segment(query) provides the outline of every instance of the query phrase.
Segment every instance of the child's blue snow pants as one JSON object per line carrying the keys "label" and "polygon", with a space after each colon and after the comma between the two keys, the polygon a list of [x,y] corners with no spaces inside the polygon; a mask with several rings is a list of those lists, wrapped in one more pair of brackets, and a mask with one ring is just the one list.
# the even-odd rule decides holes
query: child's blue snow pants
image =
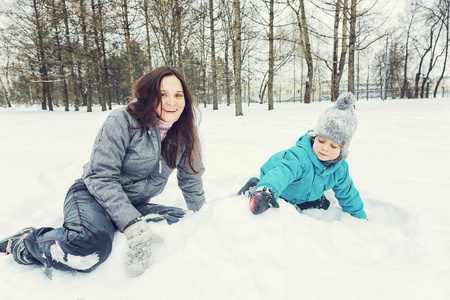
{"label": "child's blue snow pants", "polygon": [[82,179],[78,179],[69,189],[64,204],[64,222],[62,227],[54,229],[46,227],[40,228],[35,230],[24,239],[26,249],[24,255],[26,259],[36,264],[42,264],[47,267],[62,270],[88,272],[93,270],[108,258],[111,252],[112,244],[116,227],[106,212],[89,192],[86,187]]}

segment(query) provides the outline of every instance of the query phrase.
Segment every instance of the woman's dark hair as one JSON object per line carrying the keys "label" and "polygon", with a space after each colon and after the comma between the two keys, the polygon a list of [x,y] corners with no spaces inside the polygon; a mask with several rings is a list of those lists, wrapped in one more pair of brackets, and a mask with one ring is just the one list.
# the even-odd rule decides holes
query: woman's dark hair
{"label": "woman's dark hair", "polygon": [[127,110],[132,117],[142,122],[143,126],[149,128],[153,127],[157,124],[156,111],[162,101],[160,92],[161,82],[164,77],[174,75],[180,80],[183,90],[185,101],[185,106],[181,115],[168,132],[162,144],[162,155],[170,168],[177,168],[176,161],[179,152],[184,146],[185,171],[197,174],[201,171],[202,166],[200,145],[196,123],[196,103],[194,97],[181,73],[177,70],[168,66],[161,66],[144,75],[136,82],[134,90],[136,99],[128,104]]}

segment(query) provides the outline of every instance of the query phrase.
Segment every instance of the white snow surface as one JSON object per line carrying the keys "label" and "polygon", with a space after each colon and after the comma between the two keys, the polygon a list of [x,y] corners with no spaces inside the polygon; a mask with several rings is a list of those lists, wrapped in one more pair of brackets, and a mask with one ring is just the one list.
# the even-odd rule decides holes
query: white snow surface
{"label": "white snow surface", "polygon": [[[363,199],[369,221],[354,218],[342,211],[331,193],[327,193],[333,203],[328,211],[312,210],[301,214],[284,201],[280,201],[280,207],[256,216],[250,212],[247,198],[235,195],[250,176],[259,176],[259,168],[273,153],[293,146],[298,138],[314,127],[320,114],[333,104],[329,102],[276,104],[273,112],[261,104],[244,105],[244,117],[234,117],[234,106],[220,106],[217,111],[201,106],[200,132],[205,166],[204,185],[207,202],[199,212],[189,214],[176,224],[149,223],[153,230],[164,238],[164,242],[153,244],[153,264],[141,277],[132,278],[125,271],[126,238],[121,232],[116,232],[112,253],[107,261],[90,274],[54,270],[52,279],[46,278],[43,267],[18,265],[11,256],[0,256],[0,299],[323,299],[450,299],[450,99],[446,99],[366,101],[357,101],[358,128],[352,142],[348,159],[351,176]],[[59,107],[53,112],[43,111],[36,107],[0,108],[0,202],[0,238],[28,226],[60,227],[62,223],[62,206],[67,189],[81,174],[83,164],[88,160],[95,136],[109,112],[101,112],[97,106],[93,113],[66,111]],[[186,206],[173,174],[163,194],[151,200],[165,205]]]}

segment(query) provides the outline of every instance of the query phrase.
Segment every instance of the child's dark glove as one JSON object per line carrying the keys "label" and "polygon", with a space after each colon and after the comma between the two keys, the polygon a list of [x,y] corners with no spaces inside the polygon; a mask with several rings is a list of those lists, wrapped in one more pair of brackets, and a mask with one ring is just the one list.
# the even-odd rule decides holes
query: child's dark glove
{"label": "child's dark glove", "polygon": [[275,199],[273,193],[268,189],[264,187],[262,188],[257,189],[251,198],[249,203],[250,209],[253,214],[259,214],[265,211],[271,206],[279,209],[279,205]]}

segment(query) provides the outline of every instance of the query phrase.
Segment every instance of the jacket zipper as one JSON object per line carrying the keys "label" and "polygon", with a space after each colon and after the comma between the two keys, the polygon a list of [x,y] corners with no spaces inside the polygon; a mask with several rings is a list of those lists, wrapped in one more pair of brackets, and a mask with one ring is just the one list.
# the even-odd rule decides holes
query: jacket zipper
{"label": "jacket zipper", "polygon": [[332,168],[334,167],[330,166],[325,166],[325,167],[319,175],[321,175],[329,168],[333,169]]}
{"label": "jacket zipper", "polygon": [[159,167],[159,174],[163,173],[162,172],[162,157],[161,153],[162,149],[162,145],[161,136],[159,130],[157,130],[157,135],[159,135],[159,140],[158,144],[159,148],[159,163],[158,161]]}

